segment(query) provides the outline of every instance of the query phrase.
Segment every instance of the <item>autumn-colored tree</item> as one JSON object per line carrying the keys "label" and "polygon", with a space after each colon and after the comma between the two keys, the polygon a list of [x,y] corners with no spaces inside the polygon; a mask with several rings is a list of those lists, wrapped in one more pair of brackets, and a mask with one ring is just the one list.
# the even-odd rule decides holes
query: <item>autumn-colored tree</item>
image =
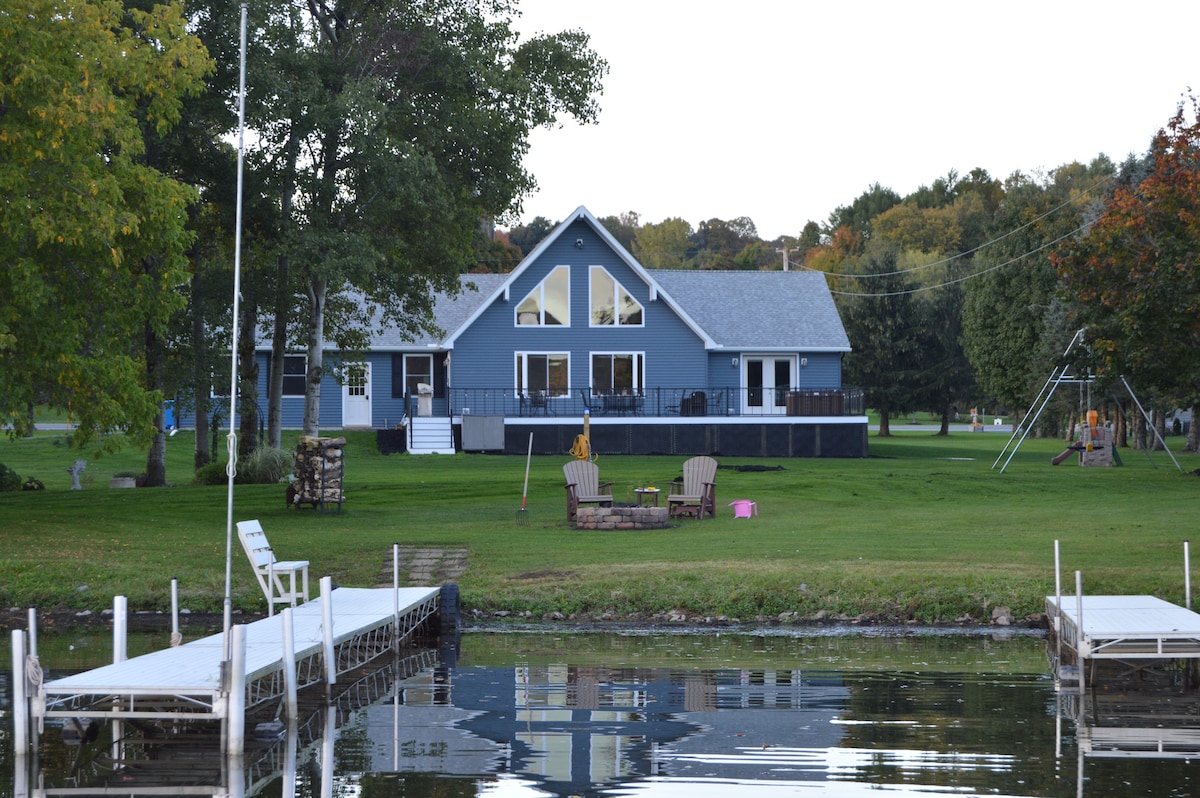
{"label": "autumn-colored tree", "polygon": [[[1053,261],[1066,291],[1078,301],[1078,320],[1087,327],[1093,352],[1101,355],[1108,372],[1128,375],[1162,402],[1194,408],[1200,403],[1200,142],[1197,100],[1191,97],[1189,104],[1181,103],[1171,121],[1152,139],[1150,172],[1134,186],[1117,186],[1102,212],[1082,238],[1055,254]],[[1197,450],[1197,434],[1189,439],[1189,450]]]}
{"label": "autumn-colored tree", "polygon": [[17,435],[30,431],[30,406],[44,404],[64,409],[78,425],[76,440],[81,443],[118,428],[144,442],[151,434],[160,394],[148,388],[140,341],[148,330],[163,334],[171,312],[185,301],[176,288],[187,281],[185,213],[196,192],[146,164],[142,124],[159,133],[178,121],[182,96],[200,90],[210,62],[198,40],[187,32],[181,3],[166,3],[147,10],[128,8],[115,0],[24,0],[18,8],[0,12],[0,209],[0,399],[0,413]]}

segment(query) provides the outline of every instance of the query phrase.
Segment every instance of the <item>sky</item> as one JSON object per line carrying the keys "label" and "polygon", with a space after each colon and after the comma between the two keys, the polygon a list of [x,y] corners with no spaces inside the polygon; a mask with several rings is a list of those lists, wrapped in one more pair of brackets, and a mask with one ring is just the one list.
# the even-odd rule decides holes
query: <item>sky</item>
{"label": "sky", "polygon": [[825,223],[835,207],[848,205],[876,182],[904,196],[954,170],[962,176],[978,166],[1000,180],[1017,171],[1033,176],[1074,161],[1087,163],[1103,152],[1118,163],[1131,153],[1141,155],[1192,87],[1200,93],[1200,1],[1150,3],[1061,0],[993,2],[873,2],[777,0],[606,0],[602,2],[519,0],[515,28],[523,36],[579,28],[590,34],[592,47],[609,63],[597,124],[534,130],[525,164],[540,186],[523,204],[522,223],[540,215],[556,223],[582,204],[598,217],[636,212],[643,224],[680,216],[694,227],[704,220],[750,217],[763,240],[799,233],[808,220]]}

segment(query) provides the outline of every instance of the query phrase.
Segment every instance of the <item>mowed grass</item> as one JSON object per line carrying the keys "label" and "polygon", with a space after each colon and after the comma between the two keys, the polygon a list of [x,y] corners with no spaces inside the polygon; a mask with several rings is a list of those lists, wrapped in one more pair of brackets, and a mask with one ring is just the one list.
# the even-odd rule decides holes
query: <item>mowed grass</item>
{"label": "mowed grass", "polygon": [[[987,621],[993,607],[1008,606],[1019,616],[1041,611],[1045,595],[1054,591],[1053,541],[1061,541],[1065,589],[1072,590],[1079,569],[1088,593],[1151,593],[1179,603],[1184,600],[1183,542],[1194,531],[1200,457],[1178,454],[1184,474],[1162,453],[1122,452],[1125,467],[1105,469],[1049,465],[1062,441],[1027,440],[1004,473],[992,466],[1009,436],[993,432],[938,437],[915,431],[870,440],[871,458],[861,460],[720,458],[717,520],[683,520],[662,531],[575,532],[566,524],[562,466],[571,456],[534,456],[530,476],[527,527],[516,524],[525,468],[523,455],[381,456],[370,433],[348,433],[344,508],[339,515],[285,507],[283,486],[236,486],[232,519],[260,519],[280,559],[309,559],[313,580],[328,574],[340,585],[367,586],[390,581],[391,543],[468,548],[469,567],[458,581],[467,609],[624,618],[680,610],[691,616],[724,616],[749,621],[792,611],[802,618],[845,616],[918,622]],[[178,484],[168,489],[110,490],[106,483],[111,472],[141,469],[145,455],[131,450],[89,462],[83,491],[72,491],[66,468],[79,455],[67,448],[61,435],[42,433],[33,439],[0,442],[0,463],[46,483],[45,491],[0,494],[0,606],[103,610],[117,593],[129,597],[131,609],[167,610],[170,577],[179,578],[183,606],[195,611],[219,610],[224,592],[228,497],[226,487],[191,485],[192,437],[183,432],[168,441],[168,477]],[[619,501],[633,501],[633,488],[650,483],[663,487],[681,472],[682,457],[601,455],[597,463]],[[256,611],[265,607],[235,534],[232,564],[234,607]],[[727,503],[740,497],[758,502],[758,517],[735,520]],[[730,466],[763,466],[780,470],[735,470]]]}

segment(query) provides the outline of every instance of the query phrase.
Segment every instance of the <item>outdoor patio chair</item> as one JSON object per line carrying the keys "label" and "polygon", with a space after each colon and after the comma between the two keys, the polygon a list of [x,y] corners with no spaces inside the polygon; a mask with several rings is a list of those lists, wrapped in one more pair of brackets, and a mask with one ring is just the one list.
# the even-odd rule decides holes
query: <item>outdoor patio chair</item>
{"label": "outdoor patio chair", "polygon": [[563,466],[567,495],[567,518],[570,523],[575,521],[578,508],[582,504],[593,504],[599,506],[611,507],[613,502],[612,489],[613,482],[599,482],[599,468],[592,462],[585,460],[573,460]]}
{"label": "outdoor patio chair", "polygon": [[698,518],[715,518],[715,476],[718,463],[712,457],[700,456],[687,460],[683,465],[683,480],[671,483],[668,498],[669,515],[675,517],[690,514]]}
{"label": "outdoor patio chair", "polygon": [[[269,614],[273,614],[275,604],[297,606],[297,599],[309,600],[308,561],[278,561],[258,520],[237,522],[238,534],[244,549],[267,600]],[[300,575],[301,589],[297,591],[297,574]]]}

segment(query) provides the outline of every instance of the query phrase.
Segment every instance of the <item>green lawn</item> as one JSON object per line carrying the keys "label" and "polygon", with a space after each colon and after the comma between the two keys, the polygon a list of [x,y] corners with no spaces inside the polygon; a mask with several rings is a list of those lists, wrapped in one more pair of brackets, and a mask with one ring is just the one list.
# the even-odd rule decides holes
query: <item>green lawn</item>
{"label": "green lawn", "polygon": [[[1065,444],[1029,439],[1003,475],[992,465],[1009,436],[992,432],[936,437],[924,432],[901,432],[888,440],[871,436],[869,460],[720,458],[722,465],[782,466],[782,470],[718,471],[718,519],[684,522],[660,532],[577,532],[567,526],[561,466],[570,455],[534,457],[530,478],[528,527],[516,524],[525,466],[524,456],[380,456],[371,433],[350,433],[346,450],[346,503],[341,515],[286,508],[281,486],[239,486],[235,490],[233,519],[260,518],[281,559],[310,559],[314,578],[328,574],[341,585],[374,585],[390,558],[391,543],[468,547],[470,567],[459,581],[467,609],[626,615],[671,611],[753,620],[756,616],[839,614],[925,621],[985,620],[996,605],[1010,606],[1018,615],[1040,611],[1044,595],[1053,591],[1053,540],[1062,543],[1064,580],[1072,586],[1077,568],[1089,593],[1150,593],[1183,602],[1183,542],[1195,528],[1200,457],[1178,454],[1184,475],[1160,452],[1155,467],[1142,452],[1125,451],[1123,468],[1091,469],[1048,463]],[[110,490],[106,481],[114,471],[141,470],[145,456],[132,450],[89,462],[82,491],[72,491],[66,468],[77,457],[59,433],[0,443],[0,462],[47,485],[46,491],[0,493],[0,606],[98,610],[110,606],[112,594],[128,595],[131,609],[167,609],[170,577],[179,577],[183,605],[195,611],[217,610],[224,591],[227,488],[190,485],[193,438],[183,431],[168,442],[168,476],[178,485],[167,489]],[[601,478],[614,480],[617,500],[633,500],[632,488],[649,482],[663,485],[679,474],[683,458],[600,455]],[[258,610],[264,606],[235,537],[233,566],[235,607]],[[759,517],[735,520],[726,504],[739,497],[758,502]]]}

